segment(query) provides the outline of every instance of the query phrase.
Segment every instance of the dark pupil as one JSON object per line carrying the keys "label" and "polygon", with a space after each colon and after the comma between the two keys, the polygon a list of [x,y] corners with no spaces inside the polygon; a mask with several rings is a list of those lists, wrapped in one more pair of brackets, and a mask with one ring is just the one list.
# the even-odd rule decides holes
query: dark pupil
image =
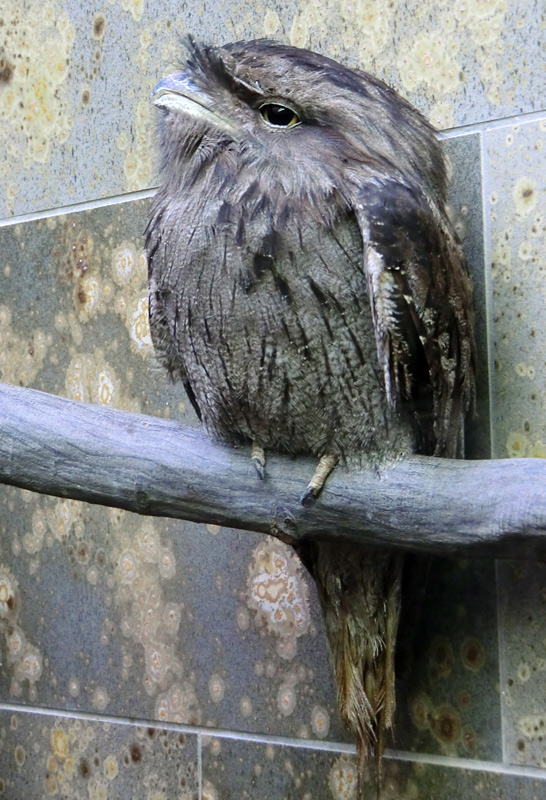
{"label": "dark pupil", "polygon": [[271,124],[281,126],[288,126],[294,119],[295,114],[291,109],[275,104],[271,104],[266,107],[267,117],[268,120]]}

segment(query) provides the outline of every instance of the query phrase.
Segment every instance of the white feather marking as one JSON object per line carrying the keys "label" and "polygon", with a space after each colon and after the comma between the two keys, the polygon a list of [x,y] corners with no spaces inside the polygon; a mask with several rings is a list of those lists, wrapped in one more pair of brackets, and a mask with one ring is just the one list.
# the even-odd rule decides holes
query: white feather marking
{"label": "white feather marking", "polygon": [[393,403],[393,367],[391,363],[390,342],[390,330],[396,326],[396,304],[394,297],[396,286],[388,269],[386,269],[383,257],[372,247],[368,245],[366,249],[366,264],[370,283],[371,295],[371,304],[377,342],[379,359],[383,370],[386,392],[389,403]]}

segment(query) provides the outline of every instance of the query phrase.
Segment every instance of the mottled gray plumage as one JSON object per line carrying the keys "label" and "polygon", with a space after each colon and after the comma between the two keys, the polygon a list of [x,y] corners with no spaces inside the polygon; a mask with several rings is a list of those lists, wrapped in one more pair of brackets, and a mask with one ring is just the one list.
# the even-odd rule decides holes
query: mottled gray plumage
{"label": "mottled gray plumage", "polygon": [[[336,456],[348,460],[362,453],[379,459],[413,451],[453,457],[461,454],[463,418],[474,392],[471,292],[464,259],[445,211],[445,165],[432,128],[416,110],[380,81],[311,52],[263,40],[210,48],[189,42],[187,66],[155,87],[154,102],[162,109],[159,130],[164,182],[155,199],[147,232],[151,329],[156,350],[170,372],[181,380],[210,434],[232,444],[257,444],[266,450]],[[399,614],[402,559],[397,553],[350,546],[316,543],[301,553],[317,582],[335,665],[341,715],[358,738],[361,765],[374,749],[379,761],[394,714],[394,647]]]}

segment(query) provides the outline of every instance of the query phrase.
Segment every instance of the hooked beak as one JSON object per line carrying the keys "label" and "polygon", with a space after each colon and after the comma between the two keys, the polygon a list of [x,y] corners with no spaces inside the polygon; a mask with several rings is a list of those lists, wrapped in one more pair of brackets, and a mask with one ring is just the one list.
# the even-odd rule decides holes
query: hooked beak
{"label": "hooked beak", "polygon": [[182,113],[198,121],[204,122],[227,132],[233,132],[237,129],[231,122],[216,111],[213,100],[202,90],[195,86],[185,72],[172,74],[163,79],[156,85],[151,94],[152,102],[158,107]]}

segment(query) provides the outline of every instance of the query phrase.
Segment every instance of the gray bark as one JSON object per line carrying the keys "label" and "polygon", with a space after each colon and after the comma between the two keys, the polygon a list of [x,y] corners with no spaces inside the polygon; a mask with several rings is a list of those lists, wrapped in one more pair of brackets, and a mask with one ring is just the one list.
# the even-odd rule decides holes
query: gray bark
{"label": "gray bark", "polygon": [[535,459],[465,461],[415,457],[349,471],[341,466],[335,469],[315,505],[305,508],[298,501],[315,468],[313,459],[268,455],[265,481],[259,481],[246,449],[237,450],[213,443],[202,430],[190,429],[172,421],[71,401],[38,391],[0,384],[0,482],[37,492],[123,508],[140,514],[170,517],[234,527],[275,535],[286,541],[317,538],[342,540],[447,555],[535,558],[546,550],[546,461]]}

